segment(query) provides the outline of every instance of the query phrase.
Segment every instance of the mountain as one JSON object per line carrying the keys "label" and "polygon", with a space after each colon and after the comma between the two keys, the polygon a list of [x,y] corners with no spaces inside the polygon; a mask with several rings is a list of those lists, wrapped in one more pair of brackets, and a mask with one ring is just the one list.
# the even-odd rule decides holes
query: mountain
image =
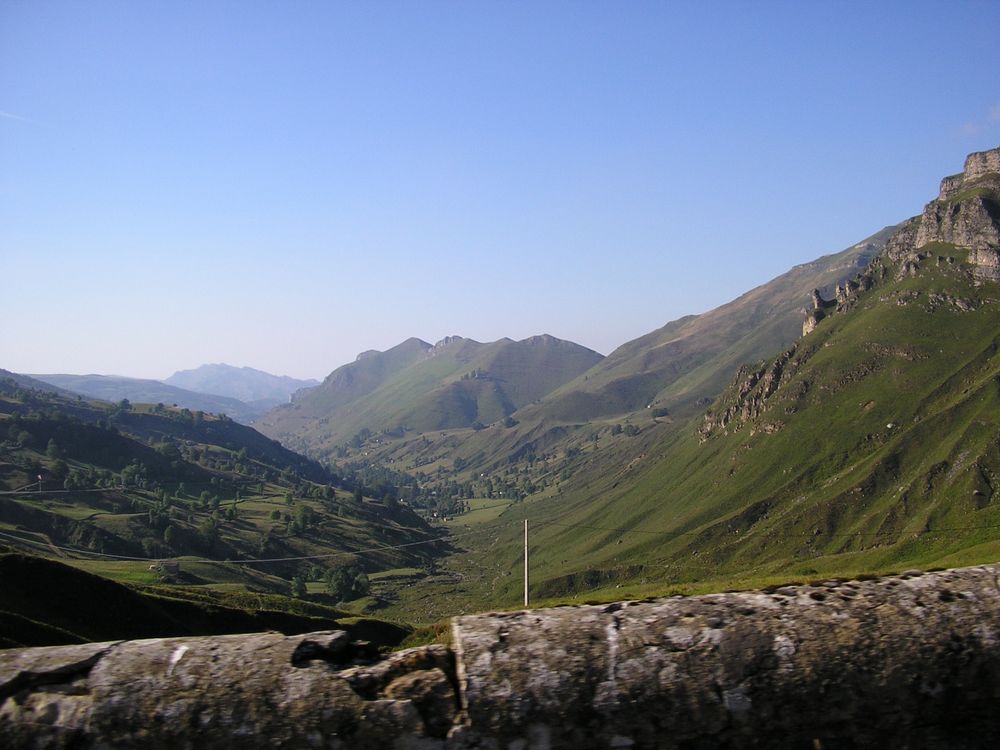
{"label": "mountain", "polygon": [[[516,493],[530,495],[541,487],[556,487],[565,455],[600,445],[602,451],[641,452],[654,433],[665,436],[719,395],[741,363],[775,355],[801,334],[803,317],[812,304],[812,290],[819,288],[828,294],[859,272],[883,249],[896,227],[889,227],[846,249],[798,266],[720,307],[700,315],[687,316],[621,346],[587,370],[513,412],[508,418],[477,430],[467,427],[375,435],[338,453],[352,467],[379,465],[415,475],[426,489],[432,505],[441,497],[442,484],[503,476],[514,466],[521,477]],[[292,429],[263,430],[305,452],[331,450],[320,439],[328,425],[317,424],[313,411],[304,410]],[[293,405],[285,414],[287,426],[295,413]],[[363,408],[366,399],[360,398],[353,408]],[[643,431],[642,440],[635,440],[634,430]],[[548,455],[544,465],[532,459]]]}
{"label": "mountain", "polygon": [[803,313],[813,288],[831,292],[836,285],[857,274],[881,251],[897,227],[888,227],[845,250],[798,266],[726,304],[704,314],[687,316],[620,346],[588,372],[549,395],[538,409],[542,415],[566,421],[581,421],[636,411],[650,406],[689,414],[699,401],[717,396],[739,364],[776,353],[799,335]]}
{"label": "mountain", "polygon": [[258,421],[261,432],[327,456],[338,446],[372,433],[415,433],[462,428],[479,428],[502,419],[589,369],[602,359],[601,355],[584,347],[543,334],[519,341],[508,339],[484,343],[456,336],[447,337],[433,346],[418,339],[410,339],[384,353],[367,352],[356,361],[333,372],[319,387],[296,394],[291,403],[274,410]]}
{"label": "mountain", "polygon": [[118,402],[124,399],[137,403],[173,405],[182,408],[216,414],[224,414],[247,425],[266,410],[254,407],[235,398],[199,393],[166,384],[157,380],[100,375],[39,374],[31,377],[70,392],[110,402]]}
{"label": "mountain", "polygon": [[[708,411],[663,434],[654,432],[629,454],[612,449],[582,453],[567,466],[571,475],[557,496],[515,506],[483,533],[490,543],[471,556],[497,570],[515,569],[520,554],[518,518],[529,517],[534,531],[532,564],[535,594],[553,597],[604,585],[663,586],[679,582],[852,575],[903,568],[984,562],[1000,556],[1000,279],[1000,149],[969,156],[964,173],[944,179],[939,197],[895,232],[882,251],[858,276],[836,286],[831,295],[815,294],[801,337],[776,357],[743,367]],[[502,580],[492,588],[494,601],[516,600],[516,584]]]}
{"label": "mountain", "polygon": [[225,364],[206,364],[194,369],[179,371],[162,381],[167,384],[198,393],[222,396],[239,400],[258,409],[265,410],[286,402],[298,390],[317,386],[320,381],[295,379],[287,376],[278,376],[249,367],[235,367]]}

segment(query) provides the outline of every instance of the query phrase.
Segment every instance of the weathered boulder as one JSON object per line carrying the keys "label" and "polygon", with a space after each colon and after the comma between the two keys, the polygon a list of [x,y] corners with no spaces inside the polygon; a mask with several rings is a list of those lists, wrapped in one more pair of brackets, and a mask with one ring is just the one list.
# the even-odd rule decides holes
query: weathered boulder
{"label": "weathered boulder", "polygon": [[[445,674],[454,672],[451,653],[442,645],[396,653],[381,661],[365,644],[351,643],[344,632],[338,631],[289,637],[274,633],[194,638],[160,639],[0,651],[0,745],[12,747],[177,748],[281,747],[384,748],[403,738],[418,748],[422,739],[444,738],[455,710],[425,720],[420,711],[438,711],[438,704],[415,693],[412,699],[392,699],[395,681],[418,672]],[[437,700],[443,688],[434,685],[432,698]],[[452,690],[449,707],[457,700]]]}
{"label": "weathered boulder", "polygon": [[728,594],[463,618],[454,623],[461,693],[472,729],[503,747],[809,748],[814,747],[988,747],[1000,731],[1000,589],[994,567],[927,575],[913,574],[879,581],[829,582],[822,585],[785,587],[770,592]]}
{"label": "weathered boulder", "polygon": [[453,622],[454,647],[427,646],[380,657],[338,631],[289,637],[273,634],[137,641],[0,651],[0,746],[9,747],[92,748],[411,748],[494,749],[635,747],[640,748],[987,748],[1000,732],[1000,565],[924,574],[916,572],[870,581],[835,581],[763,591],[459,617]]}

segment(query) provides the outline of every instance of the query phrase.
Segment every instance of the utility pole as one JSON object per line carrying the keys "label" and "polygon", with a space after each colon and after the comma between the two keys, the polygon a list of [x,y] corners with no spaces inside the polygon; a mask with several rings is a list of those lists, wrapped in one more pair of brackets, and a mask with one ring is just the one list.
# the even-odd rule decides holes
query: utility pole
{"label": "utility pole", "polygon": [[528,551],[528,521],[526,518],[524,521],[524,601],[524,607],[528,609],[528,584],[529,580]]}

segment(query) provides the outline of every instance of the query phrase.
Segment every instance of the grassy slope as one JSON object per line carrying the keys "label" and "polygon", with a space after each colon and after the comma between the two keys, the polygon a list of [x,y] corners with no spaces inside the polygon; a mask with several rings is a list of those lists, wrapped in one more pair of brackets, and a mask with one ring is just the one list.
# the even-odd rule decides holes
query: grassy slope
{"label": "grassy slope", "polygon": [[[942,245],[931,248],[937,254],[955,256],[957,264],[938,264],[933,256],[922,261],[917,275],[899,274],[899,266],[881,258],[871,269],[877,285],[798,342],[787,358],[779,388],[745,419],[739,416],[704,439],[702,415],[674,425],[650,426],[626,448],[619,442],[578,457],[571,464],[573,476],[557,490],[501,510],[495,520],[463,526],[461,515],[451,523],[465,535],[455,541],[467,551],[445,562],[454,578],[423,582],[404,595],[391,613],[408,612],[415,622],[427,622],[458,611],[517,606],[521,596],[522,518],[531,522],[532,600],[548,603],[700,591],[922,567],[973,564],[998,559],[1000,551],[1000,289],[995,282],[975,282],[961,250]],[[761,380],[741,399],[738,381],[711,407],[713,416],[751,403],[763,386]]]}
{"label": "grassy slope", "polygon": [[[589,449],[588,436],[595,431],[605,431],[600,444],[602,452],[642,454],[647,448],[645,441],[622,438],[609,440],[606,433],[615,423],[630,422],[655,432],[657,442],[672,424],[699,411],[698,401],[716,398],[741,363],[774,355],[800,335],[803,316],[813,288],[821,288],[829,298],[833,286],[855,276],[883,246],[893,230],[889,227],[843,251],[803,264],[723,306],[702,315],[685,317],[622,346],[582,374],[514,413],[516,427],[493,424],[488,430],[475,431],[465,428],[384,439],[364,447],[368,459],[385,463],[403,471],[426,470],[450,472],[456,457],[465,463],[465,478],[498,470],[529,455],[557,455],[569,449]],[[317,426],[302,445],[310,448],[326,426]],[[669,419],[653,419],[656,409],[646,409],[649,404],[670,411]]]}
{"label": "grassy slope", "polygon": [[[538,593],[554,595],[614,581],[670,583],[745,576],[835,574],[993,559],[1000,551],[1000,508],[996,505],[1000,464],[1000,317],[1000,294],[995,284],[973,285],[965,269],[928,264],[917,277],[893,282],[892,275],[851,310],[831,317],[798,344],[788,375],[762,415],[699,442],[697,419],[642,463],[643,467],[626,483],[616,471],[600,476],[582,474],[566,499],[525,505],[511,519],[527,514],[535,524],[533,566]],[[517,523],[496,529],[499,568],[517,568]],[[936,293],[973,302],[974,312],[931,302]],[[510,584],[505,596],[513,598],[517,583]]]}
{"label": "grassy slope", "polygon": [[819,287],[830,298],[833,286],[857,274],[883,247],[894,228],[889,227],[845,250],[799,266],[729,303],[702,315],[685,317],[619,347],[585,375],[561,387],[538,407],[541,414],[559,419],[577,421],[643,409],[649,404],[688,413],[699,398],[714,398],[724,388],[738,364],[773,355],[798,337],[811,290]]}
{"label": "grassy slope", "polygon": [[496,421],[542,396],[600,361],[601,355],[583,347],[548,336],[538,336],[516,342],[506,339],[485,344],[457,337],[447,339],[427,352],[408,360],[398,358],[398,366],[381,368],[379,379],[365,375],[383,355],[377,353],[334,372],[324,384],[299,396],[292,404],[277,409],[260,422],[261,430],[291,444],[300,445],[317,454],[327,453],[365,428],[374,432],[404,428],[422,433]]}

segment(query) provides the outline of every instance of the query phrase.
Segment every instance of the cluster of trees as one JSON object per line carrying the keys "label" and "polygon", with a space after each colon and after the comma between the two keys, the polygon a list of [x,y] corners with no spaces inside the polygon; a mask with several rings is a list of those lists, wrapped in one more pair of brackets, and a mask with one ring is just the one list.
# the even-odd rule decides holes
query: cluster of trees
{"label": "cluster of trees", "polygon": [[327,592],[338,602],[346,602],[366,596],[370,593],[370,582],[367,575],[362,568],[355,563],[348,563],[332,567],[323,574],[317,569],[313,569],[311,573],[301,572],[293,576],[291,580],[292,595],[299,598],[305,597],[307,593],[307,581],[309,577],[316,578],[321,574]]}
{"label": "cluster of trees", "polygon": [[370,583],[367,575],[357,564],[348,564],[334,567],[328,570],[325,577],[326,590],[338,601],[348,601],[368,595],[370,591]]}
{"label": "cluster of trees", "polygon": [[620,425],[622,424],[615,424],[610,431],[612,436],[624,433],[627,436],[634,436],[640,433],[640,428],[632,424]]}

